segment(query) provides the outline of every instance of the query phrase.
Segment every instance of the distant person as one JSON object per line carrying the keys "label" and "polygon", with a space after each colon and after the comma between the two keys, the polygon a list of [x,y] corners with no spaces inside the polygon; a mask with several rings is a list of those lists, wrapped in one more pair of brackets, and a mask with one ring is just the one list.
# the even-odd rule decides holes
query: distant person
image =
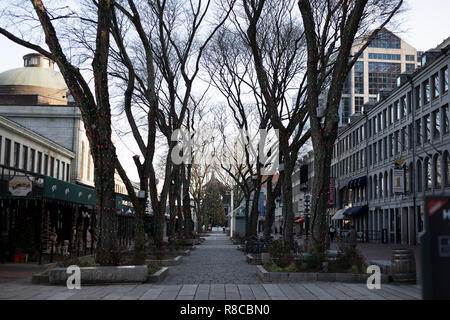
{"label": "distant person", "polygon": [[348,242],[351,247],[356,248],[357,242],[357,235],[354,224],[352,225],[350,230],[347,236]]}
{"label": "distant person", "polygon": [[335,232],[336,231],[333,226],[330,226],[329,229],[330,240],[332,243],[334,238]]}

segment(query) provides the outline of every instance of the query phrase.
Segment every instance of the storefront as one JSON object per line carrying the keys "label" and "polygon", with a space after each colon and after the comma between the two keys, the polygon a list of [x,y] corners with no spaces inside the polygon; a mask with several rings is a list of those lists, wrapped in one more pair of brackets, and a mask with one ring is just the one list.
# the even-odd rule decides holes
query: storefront
{"label": "storefront", "polygon": [[[95,208],[96,204],[95,189],[88,187],[70,183],[49,177],[32,173],[22,170],[6,167],[1,167],[0,186],[0,220],[2,260],[18,262],[38,261],[44,263],[61,259],[69,255],[85,255],[94,253],[96,247],[98,219]],[[129,246],[134,236],[134,210],[127,196],[123,195],[116,195],[116,207],[118,214],[119,245]]]}

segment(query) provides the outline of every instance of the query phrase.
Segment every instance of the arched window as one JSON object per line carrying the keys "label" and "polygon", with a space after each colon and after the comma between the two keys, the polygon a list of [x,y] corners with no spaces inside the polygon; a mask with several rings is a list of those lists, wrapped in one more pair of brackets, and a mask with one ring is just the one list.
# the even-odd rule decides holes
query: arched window
{"label": "arched window", "polygon": [[440,154],[436,154],[433,159],[433,184],[435,189],[440,189],[442,185],[441,165],[441,159],[439,155]]}
{"label": "arched window", "polygon": [[417,190],[418,192],[422,192],[422,182],[423,178],[422,173],[422,164],[420,160],[418,160],[417,163]]}
{"label": "arched window", "polygon": [[372,177],[369,177],[368,195],[370,201],[371,200],[373,199],[373,193],[372,195],[373,189]]}
{"label": "arched window", "polygon": [[430,159],[427,157],[424,162],[424,166],[425,180],[425,190],[430,190],[431,188],[432,179],[431,170]]}
{"label": "arched window", "polygon": [[444,177],[443,177],[445,184],[445,186],[450,186],[450,158],[449,153],[450,152],[446,151],[444,153],[443,159]]}

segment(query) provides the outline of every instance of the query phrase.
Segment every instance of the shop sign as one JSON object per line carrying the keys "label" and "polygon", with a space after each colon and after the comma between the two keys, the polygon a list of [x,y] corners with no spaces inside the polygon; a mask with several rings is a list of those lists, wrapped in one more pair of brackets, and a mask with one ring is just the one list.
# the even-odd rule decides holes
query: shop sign
{"label": "shop sign", "polygon": [[27,196],[32,190],[32,181],[26,176],[15,176],[10,180],[8,185],[8,189],[12,196]]}
{"label": "shop sign", "polygon": [[394,179],[393,192],[396,193],[404,193],[404,173],[403,169],[394,169],[393,172],[393,181]]}

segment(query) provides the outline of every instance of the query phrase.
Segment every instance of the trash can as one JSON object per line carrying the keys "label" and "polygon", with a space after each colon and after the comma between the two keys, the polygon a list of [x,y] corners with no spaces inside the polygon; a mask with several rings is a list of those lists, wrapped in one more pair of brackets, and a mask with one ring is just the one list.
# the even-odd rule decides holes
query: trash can
{"label": "trash can", "polygon": [[391,266],[391,275],[394,282],[401,283],[416,283],[416,270],[414,253],[412,249],[393,249],[392,253]]}

